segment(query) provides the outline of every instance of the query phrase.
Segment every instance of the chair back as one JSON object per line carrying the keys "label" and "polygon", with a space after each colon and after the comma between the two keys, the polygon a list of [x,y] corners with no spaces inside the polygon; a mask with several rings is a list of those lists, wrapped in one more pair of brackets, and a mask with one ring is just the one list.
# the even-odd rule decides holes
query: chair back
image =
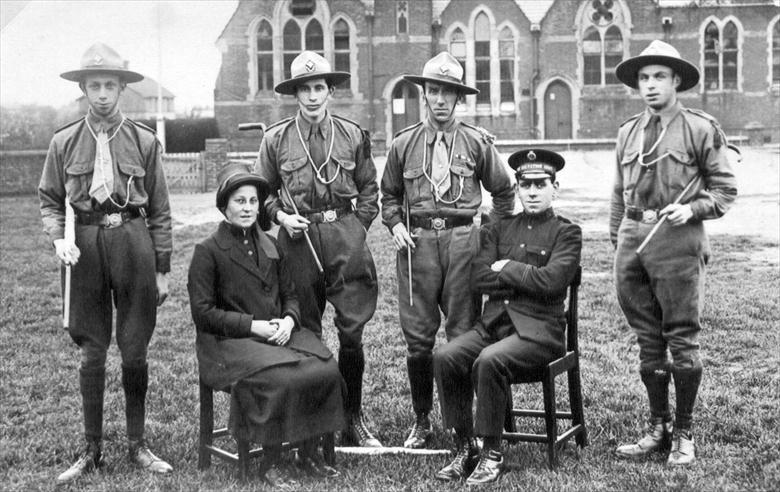
{"label": "chair back", "polygon": [[569,291],[568,308],[566,312],[566,350],[573,352],[578,353],[578,291],[581,283],[582,267],[578,265],[575,275],[569,287]]}

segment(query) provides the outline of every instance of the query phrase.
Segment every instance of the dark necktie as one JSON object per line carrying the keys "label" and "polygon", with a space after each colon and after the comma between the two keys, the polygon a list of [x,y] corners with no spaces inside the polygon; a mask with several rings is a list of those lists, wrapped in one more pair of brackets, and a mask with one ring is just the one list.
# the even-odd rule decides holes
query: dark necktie
{"label": "dark necktie", "polygon": [[[327,155],[325,148],[325,143],[322,132],[319,125],[312,125],[308,140],[309,151],[314,165],[318,168],[323,165]],[[327,166],[322,169],[323,178],[325,178]]]}
{"label": "dark necktie", "polygon": [[645,129],[644,138],[644,144],[642,152],[645,157],[643,160],[646,162],[650,160],[652,156],[649,153],[652,148],[658,139],[660,132],[660,116],[655,114],[651,116]]}
{"label": "dark necktie", "polygon": [[[655,187],[655,163],[641,167],[635,191],[637,200],[636,205],[645,207],[650,205]],[[660,131],[660,115],[652,115],[644,131],[644,143],[640,163],[651,163],[657,153],[657,147],[653,149],[659,137]]]}

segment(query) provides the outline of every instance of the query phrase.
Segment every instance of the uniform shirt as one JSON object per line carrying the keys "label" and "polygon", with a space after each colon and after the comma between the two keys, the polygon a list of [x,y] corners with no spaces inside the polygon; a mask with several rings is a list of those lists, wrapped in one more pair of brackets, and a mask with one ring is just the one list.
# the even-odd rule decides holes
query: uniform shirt
{"label": "uniform shirt", "polygon": [[451,185],[443,198],[448,201],[454,200],[463,191],[455,203],[449,204],[434,200],[431,185],[425,175],[431,176],[431,164],[436,133],[436,129],[426,120],[402,131],[396,135],[388,151],[386,165],[381,183],[383,223],[390,229],[403,220],[404,193],[408,195],[411,214],[422,216],[474,216],[481,204],[482,194],[480,184],[491,194],[493,199],[493,211],[496,216],[506,216],[511,214],[514,208],[514,194],[512,177],[492,143],[492,137],[483,130],[456,120],[444,133],[445,144],[453,156],[450,169]]}
{"label": "uniform shirt", "polygon": [[[736,197],[736,181],[727,157],[726,141],[715,119],[703,112],[685,108],[678,102],[661,114],[661,125],[666,129],[651,160],[660,157],[658,161],[643,170],[639,162],[643,134],[651,115],[650,109],[629,119],[619,129],[616,150],[616,173],[611,202],[610,237],[614,245],[617,241],[617,233],[626,206],[647,209],[660,209],[673,202],[696,174],[702,174],[703,184],[692,190],[681,203],[689,203],[693,214],[692,220],[703,220],[721,217],[728,209]],[[640,178],[642,188],[649,191],[639,196],[635,191]]]}
{"label": "uniform shirt", "polygon": [[[481,232],[481,247],[472,264],[472,283],[476,293],[489,295],[478,325],[494,335],[503,331],[501,326],[507,318],[507,314],[519,336],[525,340],[551,347],[562,348],[564,323],[564,303],[568,287],[575,275],[580,262],[582,243],[582,235],[580,227],[555,214],[551,208],[541,213],[531,215],[523,213],[490,223]],[[490,269],[493,262],[504,259],[510,260],[499,273]]]}
{"label": "uniform shirt", "polygon": [[301,212],[351,207],[351,200],[355,198],[355,214],[367,230],[378,213],[378,189],[376,168],[371,155],[369,136],[354,122],[327,113],[319,128],[323,135],[326,155],[330,145],[332,121],[335,136],[331,158],[321,171],[322,177],[327,181],[335,177],[334,181],[327,185],[319,181],[302,145],[296,127],[297,120],[302,137],[307,144],[311,126],[299,113],[295,118],[286,119],[268,128],[262,140],[254,171],[267,180],[272,191],[265,205],[267,213],[274,221],[278,211],[283,209],[288,213],[292,213],[291,207],[276,192],[283,182]]}
{"label": "uniform shirt", "polygon": [[[144,210],[156,257],[156,272],[169,273],[172,248],[171,218],[168,191],[161,161],[161,146],[152,130],[126,118],[119,128],[123,116],[120,112],[102,121],[89,111],[87,117],[94,132],[105,130],[110,137],[119,126],[118,133],[110,140],[109,144],[114,170],[114,182],[111,198],[119,205],[127,204],[126,210]],[[96,154],[96,143],[83,118],[57,130],[50,144],[38,190],[44,230],[52,241],[64,237],[65,201],[67,196],[76,213],[104,212],[109,213],[122,211],[108,200],[102,205],[98,205],[89,195]]]}

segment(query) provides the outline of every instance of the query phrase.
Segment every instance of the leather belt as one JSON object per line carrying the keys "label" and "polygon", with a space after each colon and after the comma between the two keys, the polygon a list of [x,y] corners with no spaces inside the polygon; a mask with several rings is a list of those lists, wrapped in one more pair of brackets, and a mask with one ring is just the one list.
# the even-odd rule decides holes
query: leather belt
{"label": "leather belt", "polygon": [[301,215],[305,217],[313,223],[329,223],[337,221],[346,215],[352,213],[352,209],[344,207],[345,208],[329,209],[315,212],[311,211],[301,211]]}
{"label": "leather belt", "polygon": [[425,229],[438,231],[448,229],[455,227],[469,225],[473,223],[473,217],[458,216],[446,217],[424,217],[412,215],[410,218],[410,225],[413,227],[419,227]]}
{"label": "leather belt", "polygon": [[659,221],[659,217],[658,210],[654,209],[644,209],[636,207],[627,207],[625,210],[625,216],[629,219],[641,222],[647,224],[654,224]]}
{"label": "leather belt", "polygon": [[82,225],[93,225],[102,227],[108,229],[119,227],[125,223],[142,215],[139,210],[130,210],[126,211],[114,213],[93,212],[89,213],[85,212],[80,212],[76,214],[76,222]]}

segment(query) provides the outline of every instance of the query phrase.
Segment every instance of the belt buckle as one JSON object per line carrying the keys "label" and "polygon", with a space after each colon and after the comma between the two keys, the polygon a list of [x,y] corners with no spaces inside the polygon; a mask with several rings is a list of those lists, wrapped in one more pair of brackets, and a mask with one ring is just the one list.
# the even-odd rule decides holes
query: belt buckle
{"label": "belt buckle", "polygon": [[322,212],[323,218],[323,222],[328,223],[329,223],[333,222],[337,220],[337,214],[336,210],[324,210],[326,211]]}
{"label": "belt buckle", "polygon": [[120,213],[112,213],[106,215],[106,228],[114,228],[120,226],[122,223],[122,217]]}
{"label": "belt buckle", "polygon": [[440,231],[444,229],[445,229],[446,222],[444,218],[438,217],[434,217],[436,218],[431,218],[431,226],[433,230]]}
{"label": "belt buckle", "polygon": [[657,211],[655,210],[643,210],[642,215],[642,222],[648,224],[653,224],[658,222]]}

